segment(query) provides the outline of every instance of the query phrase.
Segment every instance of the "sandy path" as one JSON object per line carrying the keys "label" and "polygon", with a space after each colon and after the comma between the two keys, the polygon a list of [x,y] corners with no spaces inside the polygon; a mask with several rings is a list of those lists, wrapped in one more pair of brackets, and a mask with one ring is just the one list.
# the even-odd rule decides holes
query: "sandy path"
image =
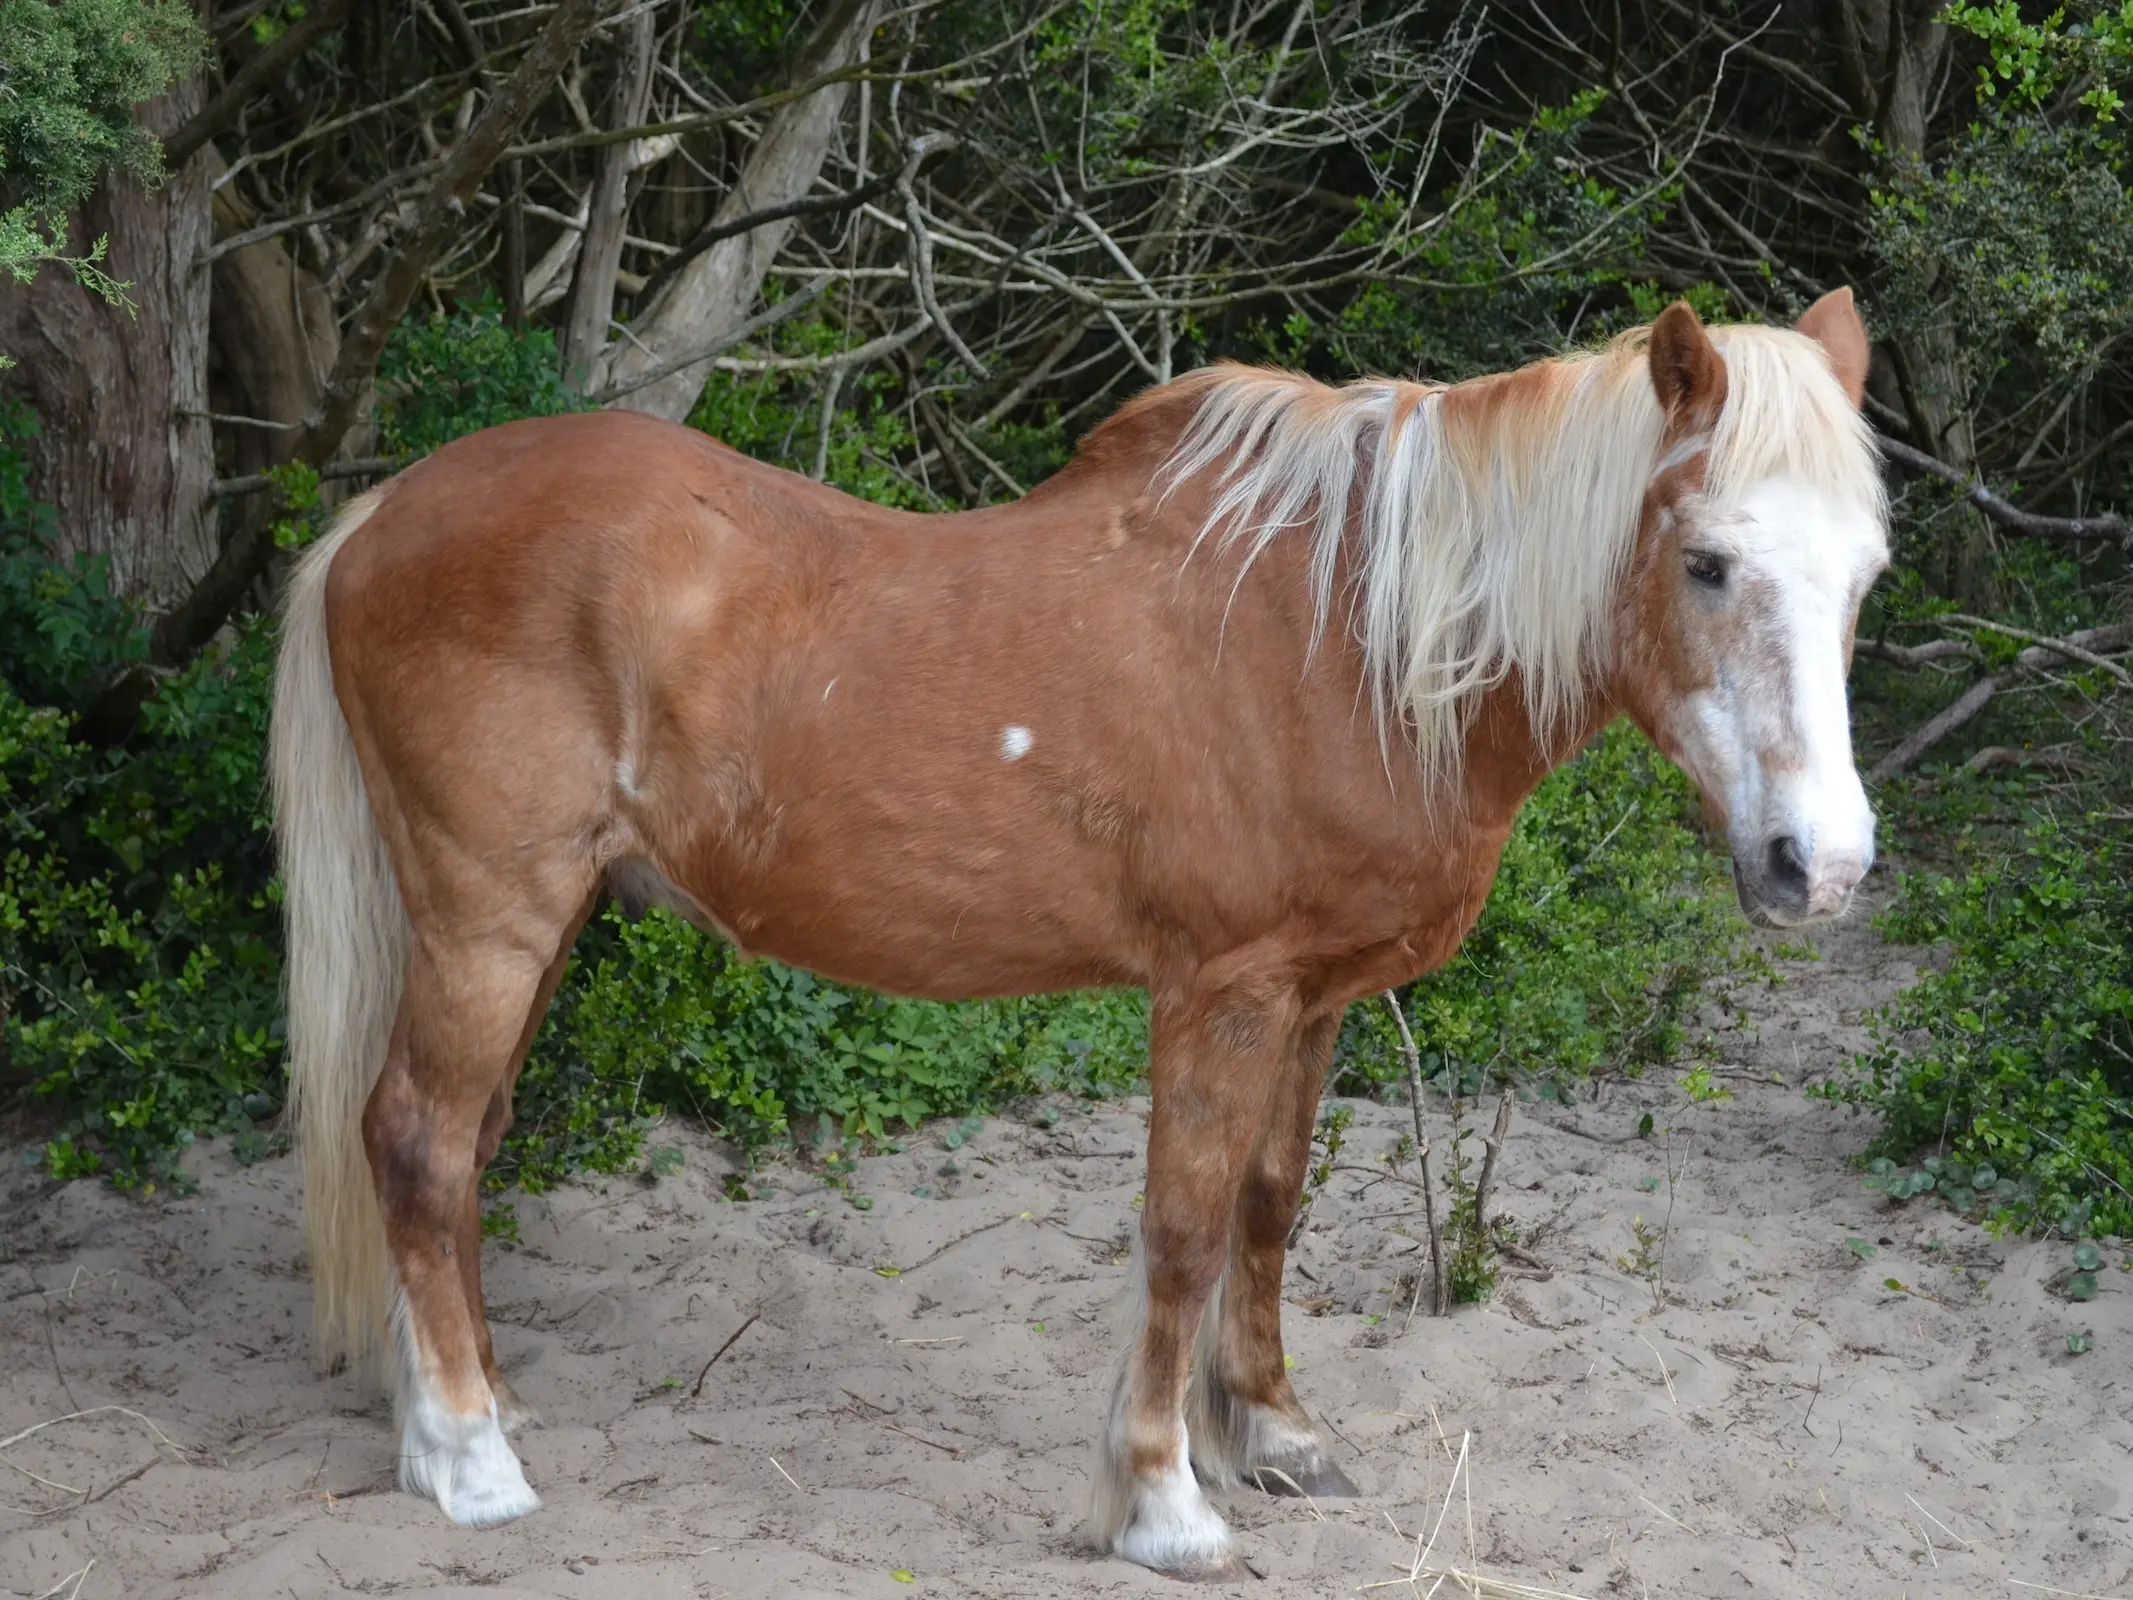
{"label": "sandy path", "polygon": [[[197,1197],[148,1208],[82,1183],[51,1191],[16,1167],[0,1209],[0,1435],[91,1406],[131,1407],[186,1450],[181,1459],[116,1410],[53,1427],[8,1450],[0,1493],[0,1528],[0,1590],[110,1596],[554,1595],[583,1597],[1171,1594],[1171,1584],[1088,1552],[1079,1529],[1089,1450],[1116,1344],[1144,1126],[1133,1103],[1043,1126],[996,1119],[952,1153],[939,1127],[859,1164],[860,1211],[797,1168],[771,1173],[775,1197],[740,1206],[717,1200],[723,1158],[698,1140],[675,1178],[584,1185],[517,1201],[521,1243],[490,1246],[490,1292],[501,1356],[551,1422],[522,1443],[544,1511],[499,1532],[463,1532],[391,1486],[385,1406],[350,1378],[319,1378],[305,1358],[307,1304],[290,1163],[238,1170],[219,1149],[202,1152]],[[1551,1276],[1508,1278],[1491,1303],[1404,1327],[1395,1285],[1416,1263],[1402,1195],[1336,1175],[1292,1268],[1285,1318],[1300,1393],[1331,1423],[1363,1499],[1316,1508],[1240,1494],[1226,1502],[1267,1597],[1344,1594],[1401,1573],[1451,1474],[1438,1427],[1472,1451],[1474,1544],[1487,1570],[1584,1596],[2044,1596],[2011,1580],[2101,1595],[2133,1589],[2132,1298],[2117,1270],[2088,1307],[2052,1295],[2065,1246],[1999,1243],[1941,1211],[1888,1208],[1845,1164],[1865,1130],[1794,1086],[1857,1039],[1856,1007],[1890,992],[1909,969],[1858,922],[1825,936],[1825,961],[1785,964],[1791,983],[1745,995],[1756,1026],[1717,1038],[1735,1100],[1691,1111],[1663,1085],[1612,1085],[1596,1104],[1522,1107],[1498,1181]],[[1665,1303],[1622,1267],[1633,1215],[1664,1216],[1663,1149],[1632,1136],[1642,1112],[1691,1130],[1664,1257]],[[1405,1109],[1360,1104],[1348,1160],[1366,1164],[1396,1139]],[[708,1355],[756,1316],[691,1395]],[[2068,1330],[2093,1329],[2093,1353],[2068,1355]],[[1443,1542],[1465,1547],[1463,1500]]]}

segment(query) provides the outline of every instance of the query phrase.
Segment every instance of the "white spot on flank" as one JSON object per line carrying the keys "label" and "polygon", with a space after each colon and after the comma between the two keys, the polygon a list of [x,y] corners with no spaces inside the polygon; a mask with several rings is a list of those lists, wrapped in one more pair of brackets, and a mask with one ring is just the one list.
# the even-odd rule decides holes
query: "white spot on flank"
{"label": "white spot on flank", "polygon": [[1018,725],[1009,725],[1002,730],[1000,745],[1002,759],[1011,763],[1020,759],[1033,747],[1033,736],[1028,728]]}

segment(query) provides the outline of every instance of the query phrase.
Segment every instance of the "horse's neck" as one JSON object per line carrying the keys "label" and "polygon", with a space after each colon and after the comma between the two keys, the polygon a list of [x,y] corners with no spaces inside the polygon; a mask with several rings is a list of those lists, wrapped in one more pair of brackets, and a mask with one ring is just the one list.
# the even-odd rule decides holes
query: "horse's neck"
{"label": "horse's neck", "polygon": [[1551,772],[1574,757],[1622,711],[1608,693],[1594,694],[1562,727],[1545,731],[1536,729],[1526,704],[1523,688],[1515,674],[1484,693],[1468,733],[1460,778],[1465,816],[1476,831],[1484,835],[1507,833],[1519,809]]}

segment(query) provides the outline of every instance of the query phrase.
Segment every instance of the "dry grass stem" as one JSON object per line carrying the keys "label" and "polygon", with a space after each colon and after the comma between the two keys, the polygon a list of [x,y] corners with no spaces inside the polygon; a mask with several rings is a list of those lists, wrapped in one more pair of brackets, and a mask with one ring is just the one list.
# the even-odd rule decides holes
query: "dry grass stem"
{"label": "dry grass stem", "polygon": [[[7,1506],[17,1514],[40,1518],[72,1510],[90,1500],[90,1490],[61,1483],[5,1458],[4,1452],[46,1430],[66,1423],[85,1420],[108,1414],[117,1414],[132,1418],[143,1426],[159,1448],[166,1449],[179,1461],[190,1461],[187,1452],[173,1441],[148,1417],[130,1408],[117,1405],[103,1405],[70,1413],[29,1426],[0,1441],[0,1463],[35,1483],[68,1498],[65,1504],[40,1508]],[[143,1466],[130,1476],[137,1477],[148,1469]]]}
{"label": "dry grass stem", "polygon": [[92,1558],[84,1567],[62,1579],[56,1585],[29,1600],[75,1600],[80,1594],[83,1586],[96,1565],[96,1560]]}
{"label": "dry grass stem", "polygon": [[1929,1521],[1946,1536],[1966,1549],[1971,1547],[1972,1542],[1957,1534],[1923,1505],[1917,1498],[1906,1491],[1906,1498],[1922,1517]]}
{"label": "dry grass stem", "polygon": [[1638,1336],[1653,1353],[1671,1401],[1678,1411],[1680,1403],[1662,1354],[1641,1331]]}
{"label": "dry grass stem", "polygon": [[1638,1498],[1657,1515],[1694,1536],[1701,1538],[1701,1533],[1679,1518],[1670,1513],[1640,1493]]}
{"label": "dry grass stem", "polygon": [[[1479,1571],[1472,1500],[1471,1433],[1464,1431],[1454,1461],[1453,1474],[1428,1535],[1416,1536],[1416,1551],[1407,1572],[1399,1577],[1360,1584],[1358,1592],[1404,1587],[1421,1600],[1428,1600],[1447,1588],[1472,1600],[1581,1600],[1571,1593],[1489,1576]],[[1433,1561],[1434,1552],[1455,1498],[1463,1494],[1466,1529],[1465,1561]],[[1442,1436],[1440,1423],[1440,1439],[1450,1453],[1449,1441]]]}

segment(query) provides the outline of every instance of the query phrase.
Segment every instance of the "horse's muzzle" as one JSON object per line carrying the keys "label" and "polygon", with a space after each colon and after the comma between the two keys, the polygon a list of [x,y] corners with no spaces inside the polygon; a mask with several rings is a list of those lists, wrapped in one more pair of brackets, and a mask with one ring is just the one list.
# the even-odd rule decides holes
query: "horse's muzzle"
{"label": "horse's muzzle", "polygon": [[1785,928],[1832,919],[1848,910],[1856,887],[1872,864],[1871,851],[1815,853],[1790,834],[1768,837],[1751,858],[1735,852],[1733,867],[1737,895],[1745,917],[1759,928]]}

